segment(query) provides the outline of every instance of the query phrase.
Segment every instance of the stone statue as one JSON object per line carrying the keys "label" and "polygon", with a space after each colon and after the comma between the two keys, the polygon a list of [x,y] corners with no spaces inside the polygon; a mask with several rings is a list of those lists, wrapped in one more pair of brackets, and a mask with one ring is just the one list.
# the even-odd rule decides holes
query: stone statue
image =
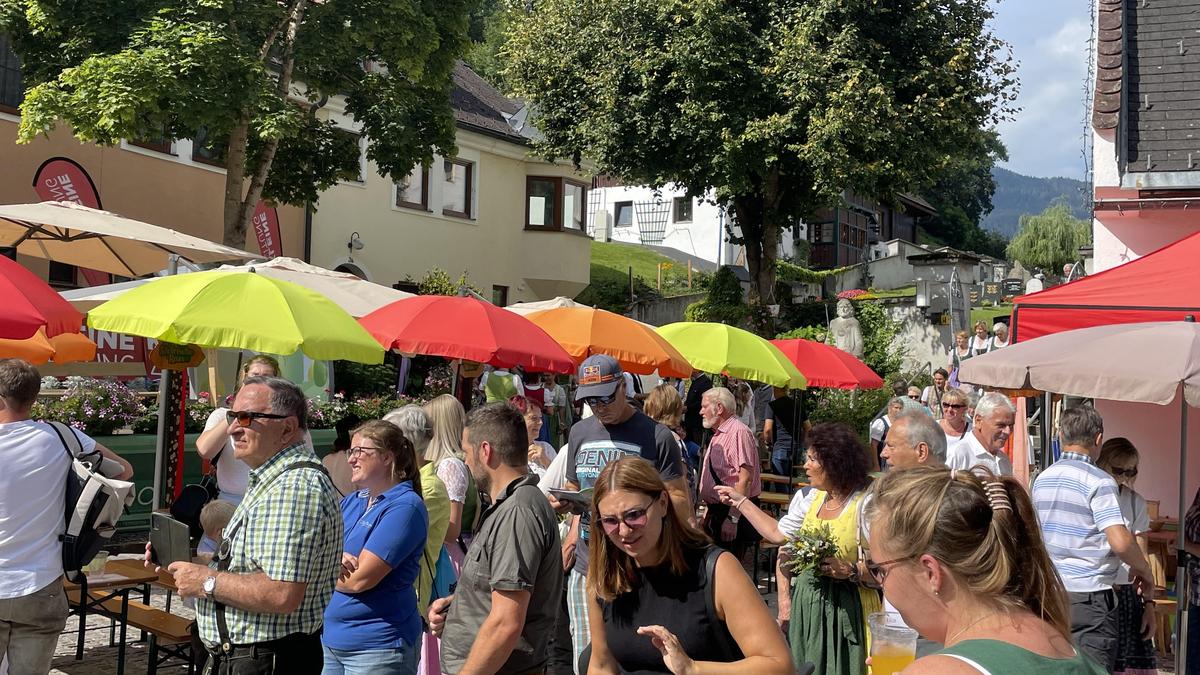
{"label": "stone statue", "polygon": [[854,316],[854,310],[850,301],[846,299],[840,299],[837,304],[837,317],[829,322],[829,332],[826,342],[861,359],[864,354],[864,340],[859,322]]}

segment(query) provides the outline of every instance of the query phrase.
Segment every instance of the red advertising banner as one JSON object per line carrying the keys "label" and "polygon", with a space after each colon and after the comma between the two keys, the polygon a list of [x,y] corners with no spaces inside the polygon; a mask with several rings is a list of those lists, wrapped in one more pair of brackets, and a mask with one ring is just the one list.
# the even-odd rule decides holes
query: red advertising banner
{"label": "red advertising banner", "polygon": [[[102,208],[97,189],[86,170],[76,162],[64,157],[54,157],[44,161],[35,173],[33,187],[42,201],[69,201],[93,208]],[[87,286],[105,285],[111,282],[110,274],[101,271],[79,267]]]}
{"label": "red advertising banner", "polygon": [[282,255],[282,244],[277,210],[260,200],[252,216],[251,223],[254,230],[261,253],[265,258],[274,258]]}

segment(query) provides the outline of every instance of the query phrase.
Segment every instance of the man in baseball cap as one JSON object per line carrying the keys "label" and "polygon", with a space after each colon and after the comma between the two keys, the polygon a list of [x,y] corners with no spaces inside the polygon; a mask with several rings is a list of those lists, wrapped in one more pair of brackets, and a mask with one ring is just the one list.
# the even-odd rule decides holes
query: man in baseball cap
{"label": "man in baseball cap", "polygon": [[[589,405],[594,415],[576,423],[570,430],[566,476],[570,490],[591,489],[601,470],[610,462],[628,456],[640,456],[655,465],[667,486],[675,509],[684,522],[693,522],[693,510],[685,475],[680,446],[672,431],[644,414],[629,403],[625,376],[618,360],[606,355],[593,355],[582,362],[577,373],[578,388],[574,399]],[[585,587],[588,564],[588,536],[590,515],[586,513],[574,518],[563,547],[568,550],[574,545],[575,562],[568,579],[568,604],[575,663],[590,642]],[[551,503],[561,511],[568,506],[552,498]]]}

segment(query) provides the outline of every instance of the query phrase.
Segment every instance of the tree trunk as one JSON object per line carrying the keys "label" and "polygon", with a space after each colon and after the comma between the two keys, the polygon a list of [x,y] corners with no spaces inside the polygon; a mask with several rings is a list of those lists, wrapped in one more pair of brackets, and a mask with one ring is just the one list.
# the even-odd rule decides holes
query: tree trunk
{"label": "tree trunk", "polygon": [[225,167],[226,171],[223,217],[223,244],[244,250],[246,235],[246,225],[241,219],[241,213],[249,123],[249,113],[244,113],[230,133]]}
{"label": "tree trunk", "polygon": [[[231,132],[226,167],[227,171],[224,216],[224,244],[238,248],[245,248],[246,236],[254,212],[259,202],[280,141],[276,138],[268,141],[259,156],[244,196],[247,147],[250,120],[248,111]],[[294,68],[294,45],[309,0],[297,0],[288,10],[284,38],[282,61],[276,87],[276,93],[286,104],[290,90]],[[277,27],[268,37],[261,50],[260,57],[265,61],[270,59],[270,49],[278,33]]]}
{"label": "tree trunk", "polygon": [[766,177],[761,194],[734,198],[734,207],[746,252],[746,259],[750,282],[749,303],[751,310],[750,324],[753,331],[765,337],[774,337],[774,319],[768,311],[768,306],[776,304],[775,293],[776,265],[781,227],[777,219],[775,206],[778,200],[779,178],[777,173],[773,172]]}

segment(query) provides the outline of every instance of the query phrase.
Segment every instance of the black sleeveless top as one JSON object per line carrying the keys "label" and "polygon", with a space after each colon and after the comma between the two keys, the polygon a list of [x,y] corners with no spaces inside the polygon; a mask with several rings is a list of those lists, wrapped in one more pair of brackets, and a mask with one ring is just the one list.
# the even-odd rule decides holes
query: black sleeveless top
{"label": "black sleeveless top", "polygon": [[[632,675],[669,673],[661,654],[653,645],[650,637],[636,634],[639,627],[650,625],[661,625],[677,636],[686,654],[695,661],[732,662],[743,658],[725,625],[714,614],[711,619],[707,607],[707,594],[711,592],[705,568],[705,551],[699,550],[685,553],[688,569],[683,575],[675,575],[668,564],[640,569],[641,576],[631,591],[609,602],[601,601],[608,647],[624,673]],[[725,645],[732,645],[733,654],[728,654]]]}

